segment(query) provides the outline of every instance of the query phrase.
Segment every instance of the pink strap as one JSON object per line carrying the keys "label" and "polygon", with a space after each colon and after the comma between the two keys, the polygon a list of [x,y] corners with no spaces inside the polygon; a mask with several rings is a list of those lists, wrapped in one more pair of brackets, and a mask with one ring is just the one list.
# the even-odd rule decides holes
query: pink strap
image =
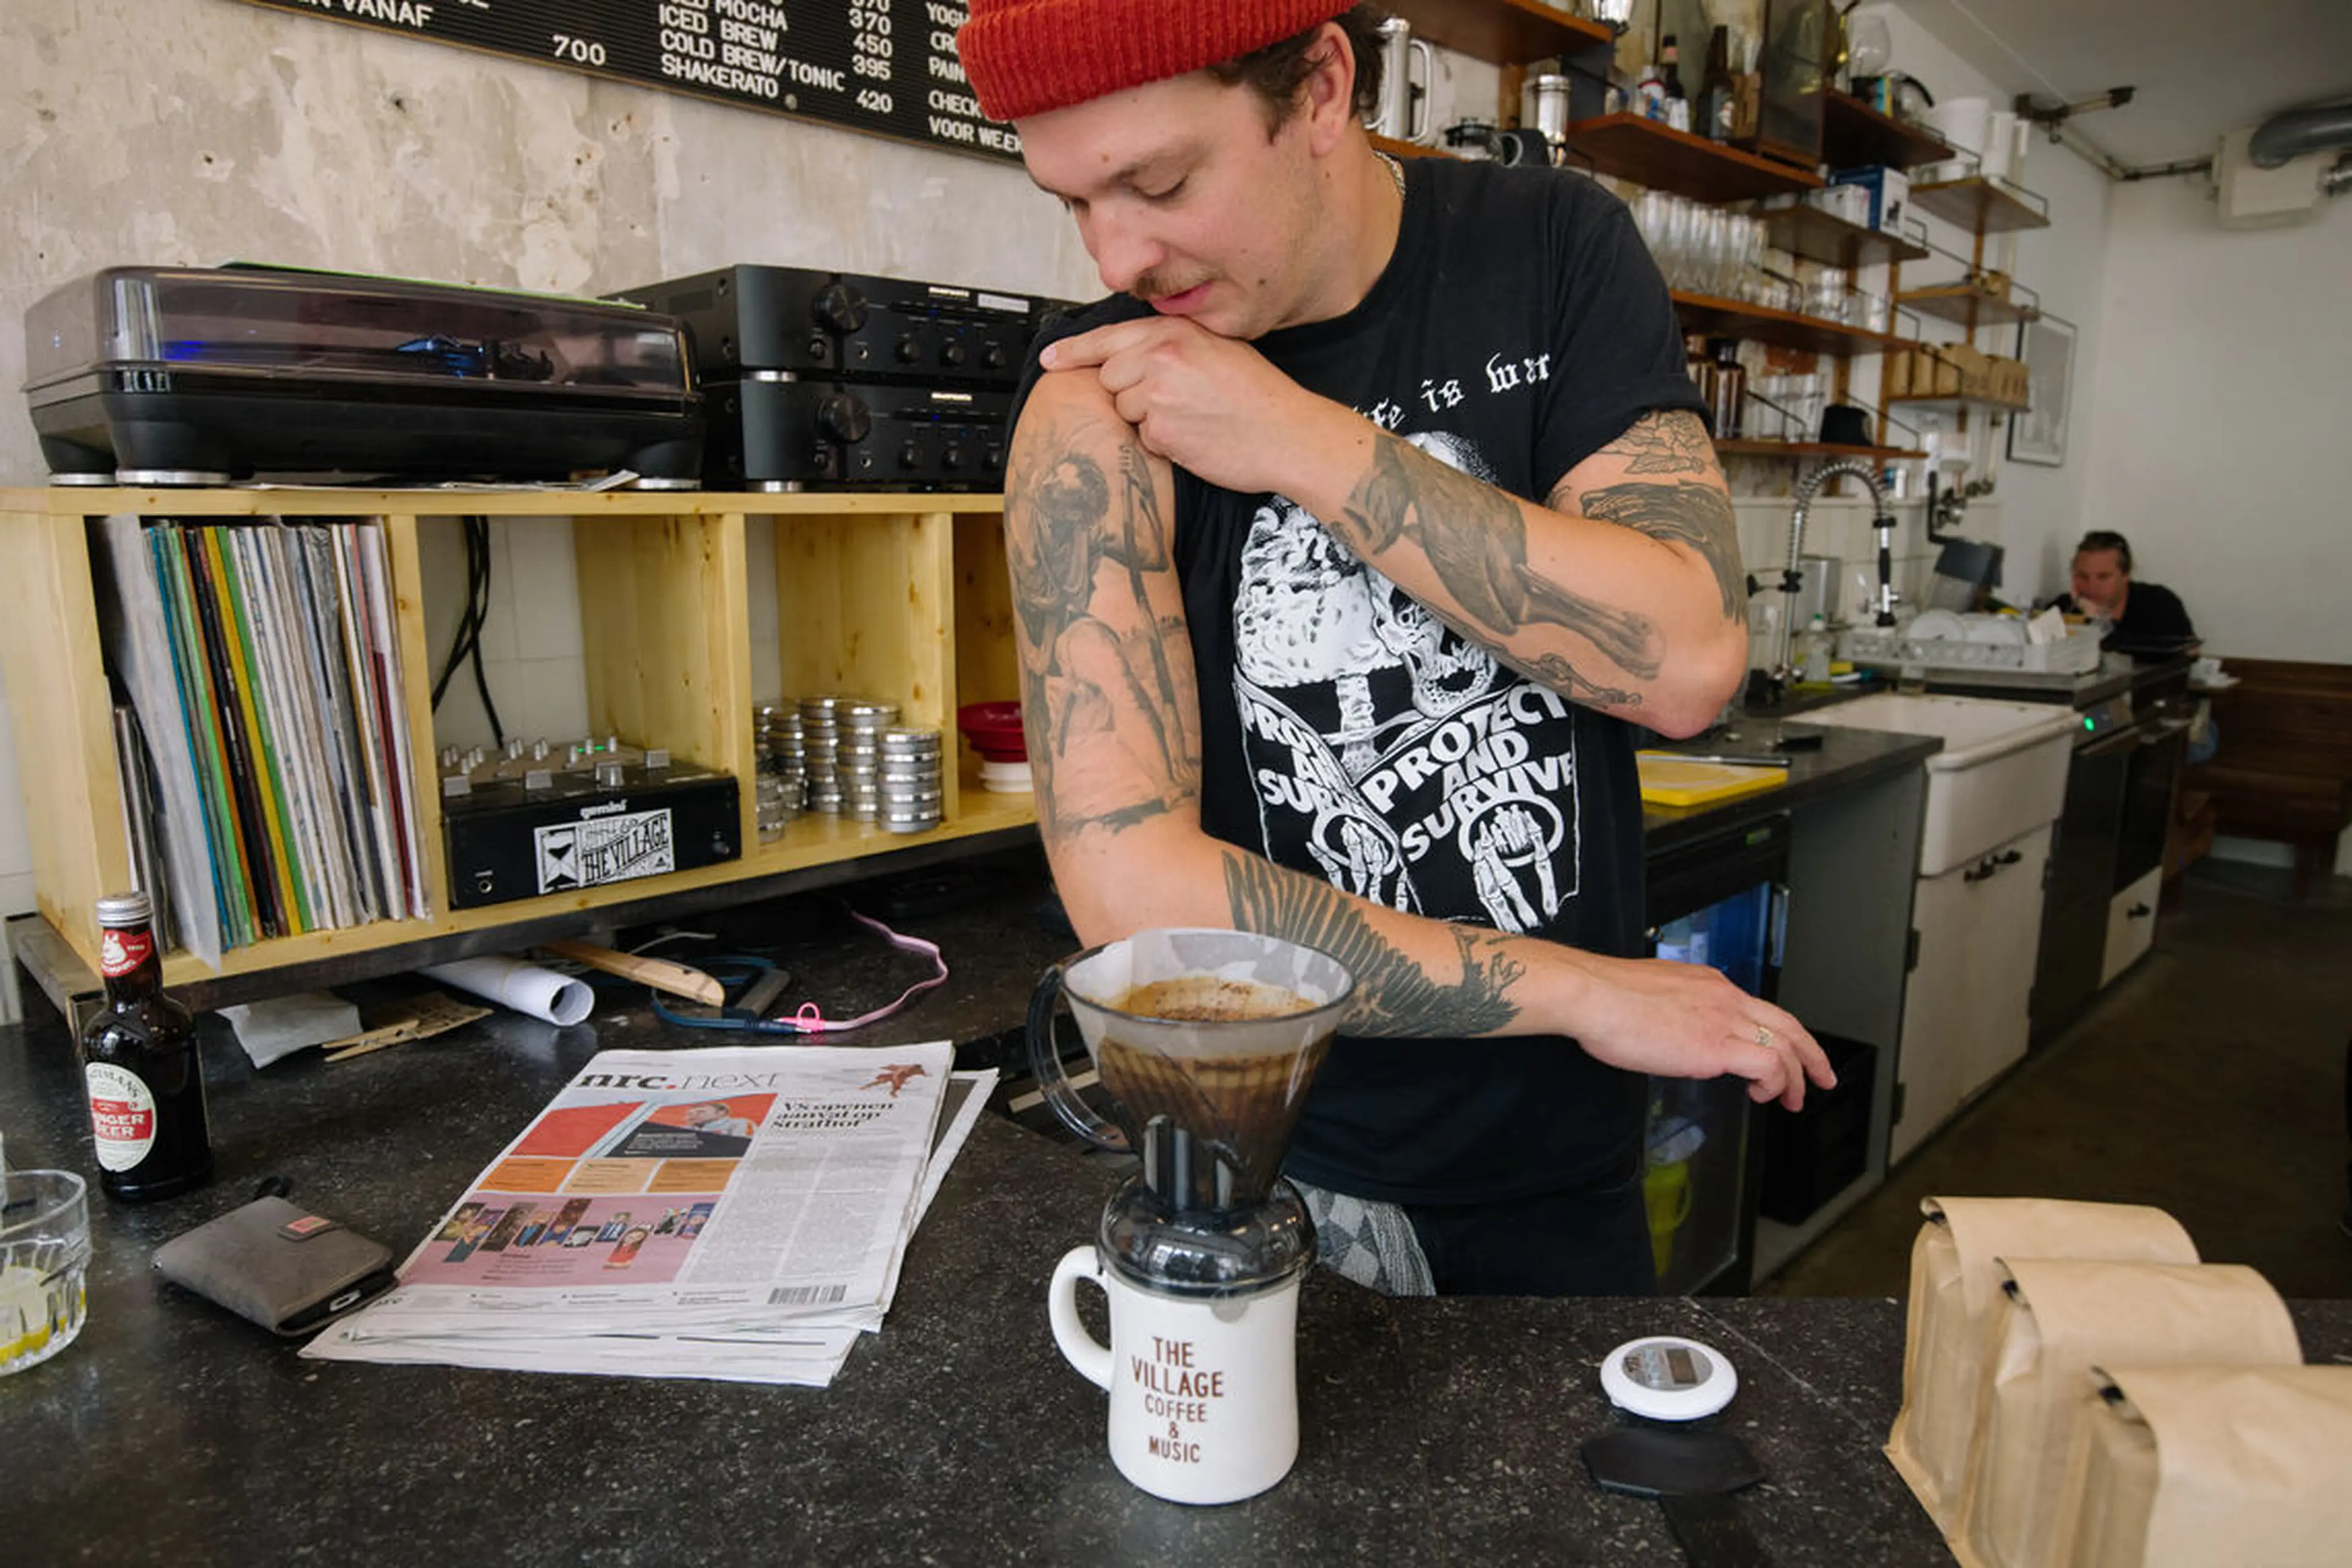
{"label": "pink strap", "polygon": [[843,1034],[861,1028],[898,1013],[919,994],[941,984],[949,977],[949,970],[938,945],[926,940],[897,933],[882,922],[849,910],[850,918],[885,937],[895,948],[929,956],[935,967],[934,974],[909,986],[893,1002],[846,1021],[825,1020],[815,1003],[803,1003],[790,1017],[775,1020],[795,1033],[813,1035]]}

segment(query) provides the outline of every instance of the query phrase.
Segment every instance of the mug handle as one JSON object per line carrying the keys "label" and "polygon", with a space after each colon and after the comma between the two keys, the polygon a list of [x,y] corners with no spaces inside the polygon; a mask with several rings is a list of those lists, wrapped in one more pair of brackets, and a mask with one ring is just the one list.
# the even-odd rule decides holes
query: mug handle
{"label": "mug handle", "polygon": [[1113,1365],[1111,1350],[1094,1338],[1077,1315],[1076,1292],[1081,1279],[1101,1284],[1100,1268],[1094,1246],[1074,1247],[1059,1260],[1049,1286],[1049,1321],[1057,1347],[1076,1370],[1106,1391],[1110,1387]]}
{"label": "mug handle", "polygon": [[1026,1034],[1031,1065],[1041,1096],[1065,1125],[1080,1138],[1108,1152],[1132,1152],[1125,1131],[1093,1110],[1070,1086],[1064,1071],[1056,1041],[1055,1024],[1063,983],[1063,963],[1049,964],[1034,986],[1027,1013]]}

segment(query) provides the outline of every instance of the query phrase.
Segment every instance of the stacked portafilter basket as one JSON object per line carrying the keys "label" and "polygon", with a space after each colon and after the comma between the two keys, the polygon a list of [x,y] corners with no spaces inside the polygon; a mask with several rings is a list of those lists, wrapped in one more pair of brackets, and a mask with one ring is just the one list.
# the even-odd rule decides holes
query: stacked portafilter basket
{"label": "stacked portafilter basket", "polygon": [[840,814],[862,821],[876,821],[879,808],[880,735],[898,720],[897,704],[844,698],[835,702],[836,742],[835,768],[841,800]]}
{"label": "stacked portafilter basket", "polygon": [[939,731],[894,727],[881,731],[877,820],[886,830],[896,833],[919,833],[939,826],[942,819],[941,736]]}
{"label": "stacked portafilter basket", "polygon": [[804,808],[814,813],[838,814],[844,805],[837,768],[839,737],[838,710],[844,700],[834,696],[803,697],[797,703],[802,731],[802,744],[806,778]]}
{"label": "stacked portafilter basket", "polygon": [[802,721],[797,710],[774,704],[761,704],[754,708],[754,729],[756,759],[755,805],[757,830],[761,842],[773,842],[782,836],[786,823],[803,810],[806,798],[807,774],[802,738]]}

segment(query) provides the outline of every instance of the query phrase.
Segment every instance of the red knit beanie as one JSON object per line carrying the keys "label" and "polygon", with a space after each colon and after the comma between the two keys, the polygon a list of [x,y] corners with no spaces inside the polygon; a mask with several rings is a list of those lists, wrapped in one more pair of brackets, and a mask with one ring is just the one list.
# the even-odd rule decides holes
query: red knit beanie
{"label": "red knit beanie", "polygon": [[1285,39],[1351,9],[1351,0],[969,0],[967,21],[956,36],[962,66],[985,113],[997,121],[1013,121],[1218,64]]}

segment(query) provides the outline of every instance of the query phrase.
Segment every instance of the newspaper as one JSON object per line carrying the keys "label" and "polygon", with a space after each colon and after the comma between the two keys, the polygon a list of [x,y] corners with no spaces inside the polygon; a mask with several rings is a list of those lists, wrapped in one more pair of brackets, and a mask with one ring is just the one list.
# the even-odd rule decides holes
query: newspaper
{"label": "newspaper", "polygon": [[953,1073],[950,1043],[881,1048],[793,1046],[723,1050],[604,1052],[591,1059],[470,1186],[403,1265],[399,1287],[316,1338],[301,1353],[313,1358],[655,1376],[691,1376],[824,1385],[862,1332],[878,1329],[895,1291],[906,1245],[986,1101],[995,1073]]}

